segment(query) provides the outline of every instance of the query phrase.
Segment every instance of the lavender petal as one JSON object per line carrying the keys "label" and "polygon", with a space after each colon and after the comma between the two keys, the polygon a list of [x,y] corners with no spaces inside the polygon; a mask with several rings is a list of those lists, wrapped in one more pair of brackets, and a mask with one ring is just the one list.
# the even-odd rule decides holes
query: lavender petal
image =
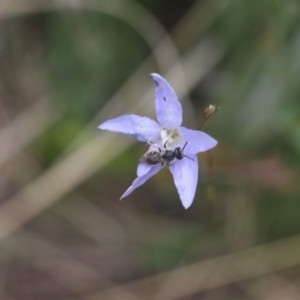
{"label": "lavender petal", "polygon": [[176,187],[183,206],[187,209],[192,203],[194,198],[197,186],[198,176],[198,163],[196,155],[191,155],[192,160],[185,158],[181,160],[177,160],[174,164],[169,167],[174,179],[174,182]]}
{"label": "lavender petal", "polygon": [[159,124],[155,121],[147,117],[143,117],[136,115],[130,114],[132,115],[124,115],[107,121],[98,126],[99,129],[106,130],[131,135],[135,137],[139,140],[144,142],[147,141],[156,141],[160,136],[160,132],[161,128]]}
{"label": "lavender petal", "polygon": [[217,141],[204,132],[196,130],[188,129],[184,127],[180,127],[180,131],[182,139],[183,139],[184,143],[187,142],[186,149],[185,147],[184,153],[195,154],[206,151],[216,146],[217,145]]}
{"label": "lavender petal", "polygon": [[163,77],[156,73],[152,73],[151,75],[156,84],[155,95],[155,104],[157,120],[164,128],[169,129],[176,129],[181,125],[182,121],[182,107],[174,91],[167,81]]}
{"label": "lavender petal", "polygon": [[134,190],[143,184],[150,178],[160,171],[161,167],[162,169],[161,165],[153,165],[155,166],[151,166],[151,168],[148,173],[147,173],[142,176],[138,177],[134,180],[132,184],[125,192],[121,197],[120,200],[132,193]]}

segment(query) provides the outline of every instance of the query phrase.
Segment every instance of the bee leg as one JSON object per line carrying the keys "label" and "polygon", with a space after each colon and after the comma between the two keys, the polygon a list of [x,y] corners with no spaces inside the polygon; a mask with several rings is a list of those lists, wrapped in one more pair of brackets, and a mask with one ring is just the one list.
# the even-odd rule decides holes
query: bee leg
{"label": "bee leg", "polygon": [[152,142],[151,141],[147,141],[147,144],[156,148],[159,150],[160,153],[161,151],[160,147],[159,147]]}
{"label": "bee leg", "polygon": [[169,141],[170,138],[168,138],[164,144],[164,148],[166,149],[167,147],[166,146]]}

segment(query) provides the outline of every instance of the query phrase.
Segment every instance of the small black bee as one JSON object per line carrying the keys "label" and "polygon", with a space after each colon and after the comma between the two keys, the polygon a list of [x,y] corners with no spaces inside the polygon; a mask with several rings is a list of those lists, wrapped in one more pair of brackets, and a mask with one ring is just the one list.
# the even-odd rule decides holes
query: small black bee
{"label": "small black bee", "polygon": [[176,157],[179,160],[183,159],[183,157],[186,157],[194,161],[193,159],[183,154],[183,152],[187,144],[187,141],[181,150],[181,148],[177,146],[174,150],[168,149],[166,149],[166,142],[164,145],[165,150],[162,150],[158,147],[157,147],[159,151],[149,151],[144,154],[140,161],[144,161],[151,165],[155,165],[161,163],[162,167],[165,163],[169,166],[171,162],[173,162]]}

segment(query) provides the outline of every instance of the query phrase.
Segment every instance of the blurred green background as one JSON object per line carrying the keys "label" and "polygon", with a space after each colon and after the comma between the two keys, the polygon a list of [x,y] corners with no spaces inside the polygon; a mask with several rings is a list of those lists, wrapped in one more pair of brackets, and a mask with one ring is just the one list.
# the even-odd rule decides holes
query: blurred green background
{"label": "blurred green background", "polygon": [[[298,0],[195,0],[179,1],[139,0],[1,0],[0,5],[0,188],[0,299],[42,300],[47,299],[202,299],[207,300],[300,299],[300,163],[300,4]],[[137,162],[147,148],[132,137],[98,130],[97,125],[108,119],[131,112],[154,118],[154,84],[150,76],[153,71],[168,79],[184,107],[184,126],[196,129],[202,123],[204,109],[213,103],[221,107],[203,130],[219,141],[217,148],[199,155],[199,181],[195,201],[187,211],[182,206],[167,167],[120,203],[119,198],[135,179]]]}

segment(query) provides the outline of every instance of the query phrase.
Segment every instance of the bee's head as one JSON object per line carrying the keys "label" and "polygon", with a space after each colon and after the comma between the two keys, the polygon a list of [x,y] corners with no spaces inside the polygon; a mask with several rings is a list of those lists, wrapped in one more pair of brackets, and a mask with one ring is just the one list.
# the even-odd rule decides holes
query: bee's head
{"label": "bee's head", "polygon": [[176,147],[178,148],[175,148],[174,152],[174,156],[178,159],[181,160],[184,156],[181,148],[180,147]]}
{"label": "bee's head", "polygon": [[174,152],[174,156],[179,160],[180,160],[184,157],[186,157],[194,161],[193,159],[188,156],[187,156],[183,154],[183,150],[184,150],[187,144],[187,141],[184,146],[183,147],[183,148],[178,147],[176,148],[175,148]]}

